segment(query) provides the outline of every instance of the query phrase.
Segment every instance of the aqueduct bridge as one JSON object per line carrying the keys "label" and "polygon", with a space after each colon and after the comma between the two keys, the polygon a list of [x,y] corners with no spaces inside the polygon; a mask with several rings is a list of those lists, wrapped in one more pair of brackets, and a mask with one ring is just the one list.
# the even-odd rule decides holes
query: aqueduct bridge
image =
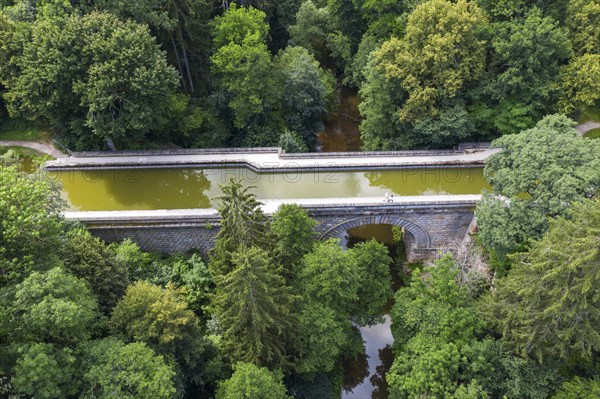
{"label": "aqueduct bridge", "polygon": [[[201,208],[173,205],[160,196],[162,191],[170,192],[176,201],[190,197],[196,202],[198,191],[203,199],[218,193],[218,185],[207,171],[213,168],[245,168],[257,173],[278,174],[292,172],[340,173],[337,182],[311,196],[313,186],[323,187],[313,176],[308,186],[300,180],[288,181],[269,180],[262,189],[264,196],[258,195],[268,216],[272,215],[282,203],[294,203],[303,207],[318,223],[317,229],[321,238],[338,237],[343,244],[350,228],[371,224],[387,224],[403,227],[408,257],[412,260],[433,258],[439,251],[454,247],[464,239],[473,220],[475,206],[480,199],[482,164],[497,150],[464,148],[449,151],[324,154],[283,154],[277,149],[204,151],[101,153],[84,153],[46,163],[46,169],[65,182],[66,197],[71,203],[71,210],[64,213],[67,218],[81,221],[94,234],[108,242],[118,241],[129,238],[138,243],[143,250],[171,253],[197,249],[205,253],[212,247],[219,225],[219,216],[209,199]],[[114,170],[136,172],[150,173],[148,178],[159,185],[147,192],[142,179],[126,187],[127,197],[115,187]],[[95,209],[75,201],[81,192],[100,199]],[[176,171],[159,182],[156,173],[166,169]],[[86,185],[68,188],[69,183],[75,184],[89,173]],[[182,176],[181,182],[192,182],[192,188],[172,184]],[[128,207],[111,210],[116,197],[117,204],[125,202]],[[384,193],[395,194],[393,202],[384,201]],[[129,198],[131,192],[142,197],[137,203]],[[156,202],[150,205],[141,199],[152,196]],[[267,197],[271,189],[275,192],[276,198]],[[439,171],[454,170],[448,175]],[[160,209],[166,203],[170,209]],[[194,189],[198,183],[203,187]],[[410,190],[402,191],[408,185]]]}

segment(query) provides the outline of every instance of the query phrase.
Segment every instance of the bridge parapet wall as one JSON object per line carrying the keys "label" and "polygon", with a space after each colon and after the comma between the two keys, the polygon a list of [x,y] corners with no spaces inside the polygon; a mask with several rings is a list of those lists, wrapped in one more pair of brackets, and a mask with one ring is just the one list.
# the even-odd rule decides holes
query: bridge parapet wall
{"label": "bridge parapet wall", "polygon": [[[409,260],[427,260],[435,257],[438,251],[453,247],[463,239],[473,218],[474,202],[448,202],[437,201],[427,204],[376,204],[364,205],[358,204],[305,206],[309,215],[318,222],[317,231],[321,238],[339,238],[343,246],[347,241],[347,231],[351,228],[369,224],[388,224],[402,227],[410,234],[405,235]],[[205,254],[212,248],[219,226],[219,217],[215,210],[198,210],[149,211],[89,212],[66,212],[65,216],[70,219],[75,219],[84,223],[93,234],[108,242],[116,242],[128,238],[137,243],[143,250],[155,252],[173,253],[197,250]]]}

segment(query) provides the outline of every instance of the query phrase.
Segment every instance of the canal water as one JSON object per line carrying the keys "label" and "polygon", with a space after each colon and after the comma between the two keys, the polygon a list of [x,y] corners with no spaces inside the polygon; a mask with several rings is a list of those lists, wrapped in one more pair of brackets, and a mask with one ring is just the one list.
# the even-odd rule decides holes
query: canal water
{"label": "canal water", "polygon": [[222,194],[219,185],[225,183],[232,177],[241,180],[244,185],[256,186],[253,191],[259,199],[382,197],[387,193],[400,196],[459,194],[478,194],[488,185],[483,177],[482,168],[403,169],[359,172],[311,172],[257,173],[245,168],[229,168],[225,169],[145,169],[66,171],[50,172],[51,176],[63,184],[65,197],[71,210],[91,211],[96,210],[144,210],[198,208],[213,208],[216,204],[214,198]]}
{"label": "canal water", "polygon": [[[384,319],[382,323],[372,326],[363,326],[359,328],[365,347],[364,356],[347,361],[344,365],[344,388],[342,392],[342,399],[388,399],[388,388],[385,376],[392,364],[393,360],[392,346],[393,340],[391,329],[391,320],[389,313],[393,302],[391,298],[382,311]],[[394,258],[394,263],[390,265],[390,275],[394,292],[403,285],[397,273],[395,264],[396,244],[393,239],[392,226],[381,224],[377,225],[366,225],[348,230],[349,237],[348,248],[352,247],[358,243],[372,239],[387,245],[390,255]]]}

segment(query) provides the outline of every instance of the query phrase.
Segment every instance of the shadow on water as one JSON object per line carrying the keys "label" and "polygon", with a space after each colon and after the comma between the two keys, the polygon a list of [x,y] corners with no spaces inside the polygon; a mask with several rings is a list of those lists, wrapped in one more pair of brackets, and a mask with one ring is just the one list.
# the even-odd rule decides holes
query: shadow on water
{"label": "shadow on water", "polygon": [[[342,399],[388,399],[388,388],[385,376],[393,363],[393,355],[391,347],[393,340],[391,332],[391,321],[389,313],[394,300],[390,300],[382,310],[384,317],[384,322],[375,326],[359,328],[365,345],[365,355],[355,359],[350,359],[344,363],[344,390],[342,394]],[[361,226],[349,230],[348,249],[361,242],[373,239],[386,245],[393,260],[389,268],[392,281],[392,287],[394,292],[402,286],[402,281],[396,269],[396,262],[397,246],[393,239],[392,226],[383,224]]]}
{"label": "shadow on water", "polygon": [[360,101],[356,90],[348,87],[341,87],[339,90],[339,102],[334,111],[329,114],[326,122],[324,131],[317,135],[319,151],[324,152],[336,152],[359,151],[362,145],[359,132],[360,118],[358,107]]}

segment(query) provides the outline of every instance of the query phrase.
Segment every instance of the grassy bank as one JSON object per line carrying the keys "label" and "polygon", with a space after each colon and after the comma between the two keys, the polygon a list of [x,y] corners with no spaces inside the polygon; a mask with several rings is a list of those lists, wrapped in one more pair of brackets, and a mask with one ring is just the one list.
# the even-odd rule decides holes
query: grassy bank
{"label": "grassy bank", "polygon": [[600,138],[600,128],[596,128],[589,131],[585,134],[585,137],[590,138],[596,139]]}
{"label": "grassy bank", "polygon": [[19,119],[9,119],[1,122],[0,125],[0,140],[19,141],[51,141],[51,136],[48,130],[37,125],[30,121]]}
{"label": "grassy bank", "polygon": [[580,112],[580,113],[577,119],[577,122],[581,124],[582,123],[593,121],[594,122],[600,122],[600,106],[598,107],[590,107]]}

